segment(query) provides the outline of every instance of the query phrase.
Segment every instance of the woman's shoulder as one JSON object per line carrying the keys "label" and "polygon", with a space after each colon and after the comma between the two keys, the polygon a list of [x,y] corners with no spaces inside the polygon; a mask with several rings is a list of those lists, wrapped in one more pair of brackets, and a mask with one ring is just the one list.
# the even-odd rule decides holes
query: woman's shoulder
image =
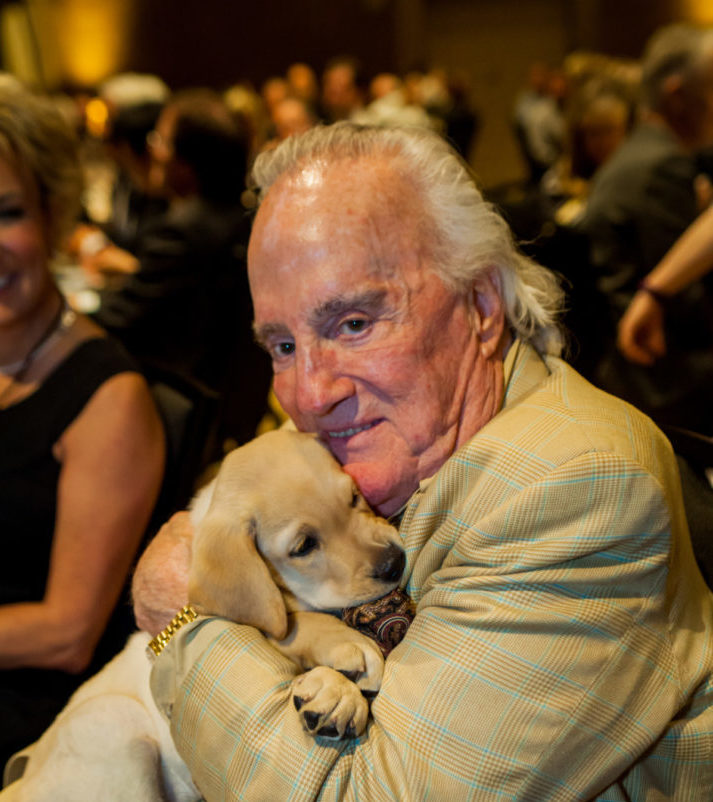
{"label": "woman's shoulder", "polygon": [[43,383],[62,381],[64,385],[71,380],[80,383],[102,382],[117,373],[130,372],[140,372],[137,364],[118,340],[110,335],[93,321],[83,316],[79,316],[62,354],[53,371],[48,375]]}
{"label": "woman's shoulder", "polygon": [[79,343],[61,364],[57,368],[57,372],[89,374],[96,374],[108,377],[120,372],[140,372],[137,364],[124,347],[117,339],[109,335],[103,335],[84,340]]}
{"label": "woman's shoulder", "polygon": [[63,447],[73,442],[91,450],[100,442],[102,449],[117,449],[129,452],[143,459],[149,454],[156,454],[157,460],[163,448],[163,426],[147,381],[121,345],[109,335],[81,342],[65,362],[64,380],[77,381],[81,389],[73,401],[74,415],[66,415],[67,426],[59,440]]}
{"label": "woman's shoulder", "polygon": [[[92,322],[79,319],[76,331],[67,346],[67,351],[51,372],[46,376],[37,392],[27,400],[46,407],[46,400],[51,399],[51,417],[54,421],[53,429],[58,433],[72,423],[85,409],[90,401],[102,390],[102,397],[114,397],[123,400],[127,392],[145,404],[150,404],[150,392],[138,366],[119,341],[107,334]],[[107,404],[107,411],[111,411],[111,404]]]}

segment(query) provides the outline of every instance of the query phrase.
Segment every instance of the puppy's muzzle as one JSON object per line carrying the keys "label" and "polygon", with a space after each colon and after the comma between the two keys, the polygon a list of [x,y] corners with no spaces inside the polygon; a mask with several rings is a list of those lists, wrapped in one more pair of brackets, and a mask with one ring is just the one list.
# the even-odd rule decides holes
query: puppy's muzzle
{"label": "puppy's muzzle", "polygon": [[399,581],[405,566],[405,553],[400,547],[394,544],[389,544],[385,550],[382,558],[374,568],[372,574],[372,578],[386,583]]}

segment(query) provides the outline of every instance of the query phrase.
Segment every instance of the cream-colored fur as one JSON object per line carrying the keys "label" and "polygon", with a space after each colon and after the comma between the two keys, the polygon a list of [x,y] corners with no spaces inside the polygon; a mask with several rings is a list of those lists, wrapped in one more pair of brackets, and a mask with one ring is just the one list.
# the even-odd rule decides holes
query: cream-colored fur
{"label": "cream-colored fur", "polygon": [[[314,436],[280,429],[266,434],[226,456],[216,478],[195,500],[192,513],[196,527],[188,586],[188,599],[199,612],[225,617],[260,628],[278,648],[304,669],[327,666],[330,670],[310,672],[296,679],[293,694],[305,729],[342,738],[345,733],[360,734],[367,722],[368,706],[359,690],[377,692],[381,681],[384,660],[374,643],[331,616],[313,611],[341,609],[378,598],[397,586],[406,560],[395,529],[372,512],[349,476],[343,472],[326,448]],[[357,688],[344,675],[355,678]]]}
{"label": "cream-colored fur", "polygon": [[[405,563],[396,530],[373,514],[351,480],[313,436],[283,429],[265,434],[226,457],[216,478],[194,499],[191,514],[195,529],[188,585],[188,600],[203,614],[223,616],[257,627],[305,672],[295,678],[292,696],[306,730],[335,738],[363,732],[369,709],[362,692],[377,692],[383,672],[383,656],[373,641],[320,610],[336,610],[378,598],[397,586]],[[148,689],[150,665],[143,652],[148,636],[139,632],[109,665],[77,691],[63,712],[30,751],[23,777],[0,794],[0,802],[73,802],[98,799],[114,802],[157,799],[185,802],[200,798],[171,742],[167,723],[159,716]],[[19,763],[10,764],[9,782]]]}

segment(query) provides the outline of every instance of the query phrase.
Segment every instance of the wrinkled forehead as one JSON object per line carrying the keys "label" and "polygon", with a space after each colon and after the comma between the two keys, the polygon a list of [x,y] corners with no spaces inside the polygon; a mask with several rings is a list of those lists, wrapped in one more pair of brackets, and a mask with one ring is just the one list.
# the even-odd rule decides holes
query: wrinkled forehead
{"label": "wrinkled forehead", "polygon": [[257,253],[298,244],[317,242],[331,243],[351,254],[356,249],[371,249],[382,253],[419,249],[425,240],[423,235],[428,219],[413,178],[386,156],[315,160],[303,163],[277,179],[268,191],[258,210],[251,237],[248,256],[248,270],[255,270]]}

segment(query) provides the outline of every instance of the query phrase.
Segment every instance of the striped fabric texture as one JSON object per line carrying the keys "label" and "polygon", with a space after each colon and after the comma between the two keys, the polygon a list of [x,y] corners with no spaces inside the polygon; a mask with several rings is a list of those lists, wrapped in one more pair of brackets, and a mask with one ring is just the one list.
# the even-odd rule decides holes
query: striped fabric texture
{"label": "striped fabric texture", "polygon": [[667,440],[646,417],[622,402],[596,390],[559,359],[542,360],[529,346],[516,342],[505,361],[506,395],[503,409],[418,490],[406,508],[399,528],[408,557],[404,587],[417,604],[417,614],[404,640],[388,657],[382,690],[372,705],[373,720],[364,736],[337,744],[304,734],[288,697],[294,668],[254,629],[218,619],[202,620],[182,629],[156,661],[151,682],[157,704],[170,714],[173,737],[206,800],[399,800],[490,801],[711,802],[713,793],[713,601],[695,565],[684,516],[677,470]]}

